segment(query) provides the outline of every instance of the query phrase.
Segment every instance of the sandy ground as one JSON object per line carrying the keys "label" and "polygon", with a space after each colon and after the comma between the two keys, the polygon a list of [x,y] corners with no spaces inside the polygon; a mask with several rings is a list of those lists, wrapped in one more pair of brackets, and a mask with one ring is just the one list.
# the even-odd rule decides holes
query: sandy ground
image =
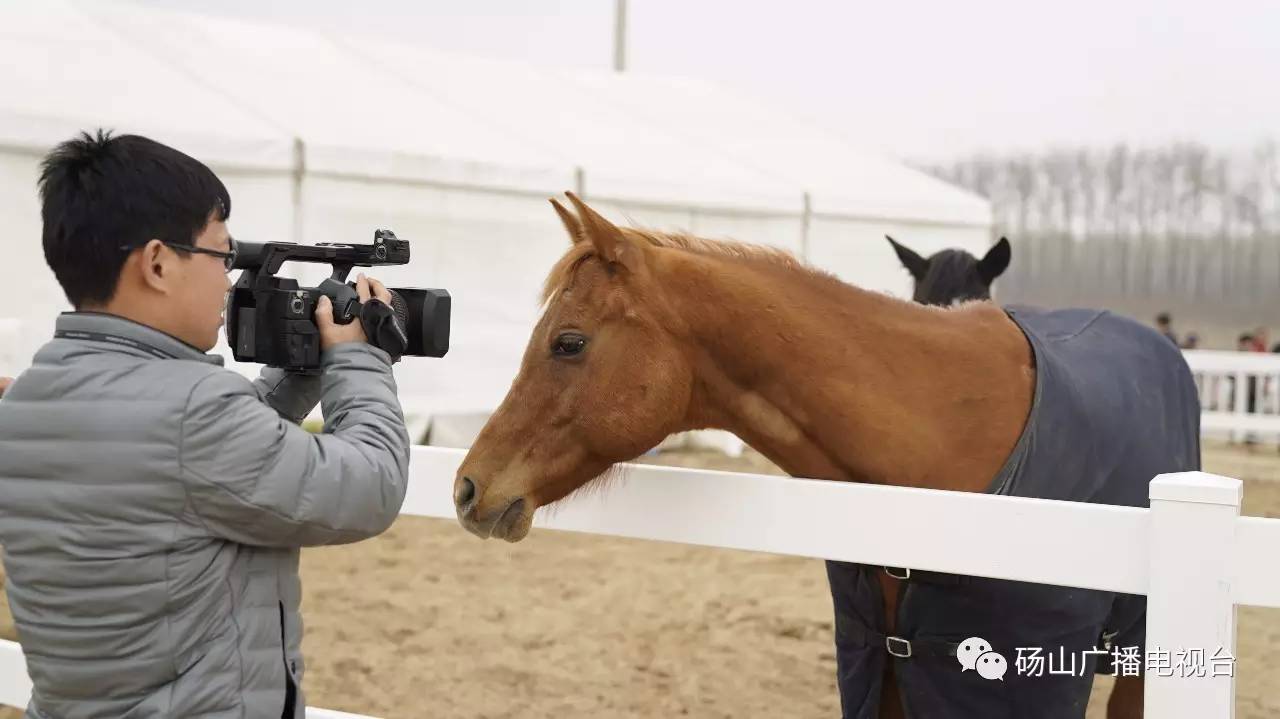
{"label": "sandy ground", "polygon": [[[308,704],[394,718],[775,717],[836,717],[839,713],[834,678],[831,607],[821,561],[539,530],[519,545],[478,541],[451,522],[405,517],[384,536],[358,545],[305,551],[303,557]],[[1280,715],[1280,610],[1240,609],[1237,717],[1250,719]],[[1245,514],[1280,517],[1280,453],[1205,447],[1205,470],[1245,479]],[[655,458],[658,463],[747,471],[777,471],[756,455],[735,460],[711,453],[680,453]],[[1105,676],[1096,682],[1089,718],[1100,718],[1110,684]]]}

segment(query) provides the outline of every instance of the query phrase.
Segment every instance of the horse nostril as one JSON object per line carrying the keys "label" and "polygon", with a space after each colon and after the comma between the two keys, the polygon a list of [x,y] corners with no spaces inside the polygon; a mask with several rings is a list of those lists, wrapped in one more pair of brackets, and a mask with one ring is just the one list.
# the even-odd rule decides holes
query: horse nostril
{"label": "horse nostril", "polygon": [[475,485],[469,477],[463,477],[455,494],[455,503],[458,507],[463,508],[468,507],[475,498]]}

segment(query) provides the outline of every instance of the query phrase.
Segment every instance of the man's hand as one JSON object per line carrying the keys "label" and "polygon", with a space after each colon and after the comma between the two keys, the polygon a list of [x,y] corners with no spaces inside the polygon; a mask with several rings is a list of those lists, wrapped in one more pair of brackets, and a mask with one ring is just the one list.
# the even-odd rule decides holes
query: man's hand
{"label": "man's hand", "polygon": [[0,377],[0,397],[2,397],[5,392],[13,381],[13,378],[7,377]]}
{"label": "man's hand", "polygon": [[[336,345],[348,342],[366,342],[367,338],[361,322],[358,316],[345,325],[335,323],[333,319],[333,310],[331,302],[327,296],[322,296],[318,302],[315,317],[319,331],[322,350],[326,350]],[[390,306],[392,296],[382,283],[361,273],[357,276],[356,288],[360,303],[368,302],[372,296]]]}

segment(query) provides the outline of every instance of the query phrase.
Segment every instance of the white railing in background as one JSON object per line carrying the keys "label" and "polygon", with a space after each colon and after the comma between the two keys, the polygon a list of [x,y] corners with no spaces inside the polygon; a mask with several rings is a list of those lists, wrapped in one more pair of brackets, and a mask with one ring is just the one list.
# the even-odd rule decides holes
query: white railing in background
{"label": "white railing in background", "polygon": [[[1241,481],[1199,472],[1159,476],[1151,484],[1151,509],[1134,508],[628,464],[624,478],[603,495],[586,494],[538,517],[536,527],[828,559],[1148,595],[1147,650],[1203,649],[1206,659],[1218,649],[1236,656],[1235,607],[1241,605],[1280,607],[1280,575],[1269,560],[1280,545],[1280,519],[1240,517]],[[1147,673],[1146,715],[1163,719],[1214,719],[1233,716],[1234,677],[1168,677]],[[403,514],[454,520],[451,485],[465,451],[415,446]],[[0,655],[0,700],[21,705],[30,689],[13,645]],[[998,647],[1014,672],[1013,648]],[[308,716],[342,716],[312,711]]]}
{"label": "white railing in background", "polygon": [[1200,394],[1202,435],[1225,436],[1236,442],[1251,438],[1273,442],[1280,439],[1280,354],[1205,350],[1184,350],[1184,356],[1195,375]]}

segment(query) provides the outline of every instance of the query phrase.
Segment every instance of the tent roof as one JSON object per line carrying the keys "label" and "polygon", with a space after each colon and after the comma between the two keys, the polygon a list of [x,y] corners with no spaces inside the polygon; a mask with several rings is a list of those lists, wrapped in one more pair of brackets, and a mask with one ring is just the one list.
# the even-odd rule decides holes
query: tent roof
{"label": "tent roof", "polygon": [[176,144],[213,161],[269,168],[290,166],[291,142],[289,134],[265,123],[244,110],[227,104],[213,91],[189,80],[181,71],[154,58],[136,44],[107,31],[67,3],[54,0],[37,4],[0,5],[0,120],[0,144],[39,151],[79,131],[101,124],[143,133]]}
{"label": "tent roof", "polygon": [[713,147],[723,154],[810,194],[812,210],[822,214],[885,217],[919,216],[967,224],[990,224],[989,204],[984,199],[888,158],[859,150],[820,126],[792,116],[777,107],[751,101],[721,86],[695,79],[630,75],[620,76],[598,72],[564,71],[560,73],[586,90],[698,146]]}
{"label": "tent roof", "polygon": [[[971,225],[990,224],[990,207],[984,200],[887,159],[857,151],[841,139],[764,104],[752,102],[709,84],[685,79],[546,68],[455,55],[399,43],[117,3],[53,0],[0,9],[0,144],[45,147],[81,128],[104,124],[151,135],[211,162],[287,170],[304,161],[306,172],[551,193],[574,188],[582,177],[589,196],[675,207],[735,208],[799,214],[807,191],[814,212]],[[295,137],[305,149],[305,159],[295,156]]]}

